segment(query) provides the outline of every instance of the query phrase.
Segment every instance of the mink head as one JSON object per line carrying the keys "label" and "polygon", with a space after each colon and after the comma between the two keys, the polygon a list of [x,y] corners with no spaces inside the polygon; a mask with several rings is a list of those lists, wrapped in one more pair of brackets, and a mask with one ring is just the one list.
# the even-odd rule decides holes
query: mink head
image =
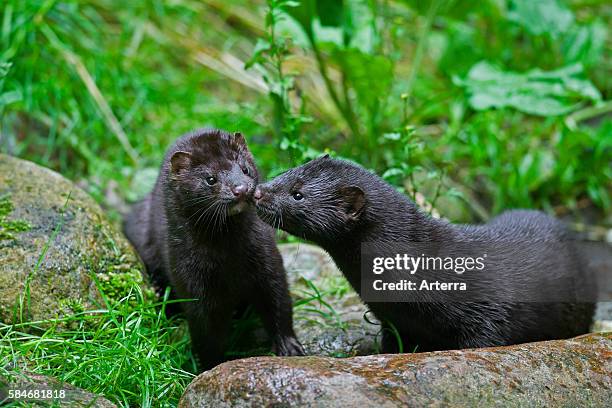
{"label": "mink head", "polygon": [[195,224],[222,224],[230,216],[243,212],[252,201],[252,196],[258,181],[258,172],[243,135],[239,133],[230,134],[222,131],[207,129],[185,136],[177,141],[175,148],[169,155],[168,163],[169,185],[179,204]]}
{"label": "mink head", "polygon": [[283,173],[271,181],[259,186],[254,195],[258,215],[265,221],[294,235],[316,242],[322,242],[336,239],[351,231],[361,220],[365,212],[366,197],[357,180],[366,171],[348,162],[334,159],[324,156]]}

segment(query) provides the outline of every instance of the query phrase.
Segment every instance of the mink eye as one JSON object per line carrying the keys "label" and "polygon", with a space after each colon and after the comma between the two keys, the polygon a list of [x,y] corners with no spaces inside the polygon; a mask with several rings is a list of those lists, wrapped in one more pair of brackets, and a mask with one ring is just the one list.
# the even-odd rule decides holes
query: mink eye
{"label": "mink eye", "polygon": [[294,192],[293,194],[292,192],[292,197],[296,200],[298,201],[303,199],[303,197],[302,193],[298,192]]}
{"label": "mink eye", "polygon": [[210,176],[205,179],[205,180],[207,184],[212,186],[212,185],[216,184],[217,180],[214,176]]}
{"label": "mink eye", "polygon": [[246,166],[242,168],[242,170],[245,175],[249,175],[250,172],[248,166],[247,168]]}

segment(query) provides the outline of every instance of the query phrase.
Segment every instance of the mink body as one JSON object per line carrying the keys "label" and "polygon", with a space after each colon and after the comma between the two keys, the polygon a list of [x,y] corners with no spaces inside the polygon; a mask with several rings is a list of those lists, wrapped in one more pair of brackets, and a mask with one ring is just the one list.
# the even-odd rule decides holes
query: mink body
{"label": "mink body", "polygon": [[[483,225],[457,225],[430,217],[419,210],[413,202],[376,175],[353,163],[324,157],[287,171],[268,183],[260,184],[255,193],[256,208],[263,220],[297,236],[316,243],[328,252],[355,290],[361,294],[361,243],[367,243],[381,253],[389,248],[401,246],[409,248],[417,243],[430,243],[426,255],[463,255],[452,251],[459,246],[464,249],[473,246],[474,252],[490,252],[486,272],[465,272],[464,277],[473,286],[479,288],[479,300],[471,302],[444,301],[444,294],[434,301],[424,292],[409,292],[410,302],[365,302],[387,329],[383,331],[382,348],[384,352],[397,352],[396,328],[405,351],[424,351],[506,345],[534,341],[572,337],[589,331],[594,309],[594,283],[563,225],[542,212],[523,210],[507,211]],[[506,253],[495,255],[499,248],[503,248]]]}
{"label": "mink body", "polygon": [[167,151],[154,189],[145,199],[136,205],[125,220],[124,231],[139,253],[156,287],[163,291],[169,285],[175,298],[197,300],[179,303],[188,320],[193,349],[202,369],[208,369],[223,361],[224,350],[233,313],[246,304],[252,304],[261,317],[277,355],[303,355],[303,350],[294,333],[292,325],[292,306],[282,259],[275,244],[273,230],[258,218],[252,205],[252,194],[258,180],[258,172],[243,136],[212,129],[203,129],[180,137]]}

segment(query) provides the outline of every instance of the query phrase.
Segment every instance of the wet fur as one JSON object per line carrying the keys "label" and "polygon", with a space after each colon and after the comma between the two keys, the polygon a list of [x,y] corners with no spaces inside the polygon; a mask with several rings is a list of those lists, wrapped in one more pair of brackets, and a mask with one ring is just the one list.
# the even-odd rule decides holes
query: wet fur
{"label": "wet fur", "polygon": [[[141,202],[137,204],[126,218],[124,228],[126,235],[136,248],[157,288],[163,291],[169,285],[175,297],[198,300],[180,304],[187,317],[194,351],[203,369],[208,369],[223,361],[226,340],[233,313],[245,303],[252,304],[261,317],[267,331],[273,341],[275,353],[279,355],[303,355],[303,350],[294,333],[292,326],[292,306],[282,260],[275,243],[272,229],[258,218],[252,205],[240,204],[246,208],[237,214],[230,216],[228,210],[233,203],[230,188],[237,183],[247,186],[249,197],[258,181],[257,169],[241,135],[232,135],[215,129],[203,129],[180,137],[167,152],[153,191]],[[213,186],[204,185],[207,176],[214,173],[220,180]],[[243,174],[246,167],[249,174]]]}
{"label": "wet fur", "polygon": [[[564,228],[558,221],[541,212],[520,210],[506,212],[484,225],[455,225],[430,217],[419,210],[413,202],[374,174],[353,163],[323,157],[291,170],[258,187],[263,197],[256,202],[259,216],[265,221],[290,233],[314,242],[327,251],[355,289],[360,292],[361,281],[360,250],[362,242],[372,243],[382,252],[390,246],[401,244],[409,246],[411,242],[432,242],[431,254],[451,251],[455,242],[541,242],[526,253],[508,253],[506,259],[490,259],[486,268],[496,271],[494,278],[489,277],[487,288],[492,300],[487,302],[429,303],[422,292],[411,292],[413,303],[371,302],[367,305],[382,322],[391,322],[398,330],[405,350],[410,351],[417,347],[421,351],[505,345],[549,339],[566,338],[588,332],[592,320],[594,305],[589,302],[532,302],[516,303],[526,295],[524,288],[530,287],[539,293],[559,294],[558,299],[594,299],[592,281]],[[389,329],[383,332],[383,352],[396,352],[399,344]],[[473,272],[463,275],[477,285],[486,279]],[[522,259],[522,267],[508,267],[508,259]],[[497,291],[505,293],[510,302],[495,301]],[[302,192],[303,199],[298,201],[291,196],[296,191]],[[542,281],[555,277],[551,286],[543,287]],[[554,242],[555,252],[546,248],[545,242]]]}

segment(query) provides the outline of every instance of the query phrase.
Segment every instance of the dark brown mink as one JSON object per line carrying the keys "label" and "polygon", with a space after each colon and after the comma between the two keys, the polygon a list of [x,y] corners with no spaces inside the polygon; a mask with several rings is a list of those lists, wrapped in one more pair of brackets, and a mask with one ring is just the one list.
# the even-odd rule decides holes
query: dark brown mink
{"label": "dark brown mink", "polygon": [[273,351],[280,356],[304,355],[304,350],[295,335],[292,324],[292,304],[282,260],[275,243],[273,229],[258,218],[252,204],[252,195],[259,177],[252,155],[248,149],[244,137],[239,133],[230,134],[217,129],[203,129],[181,136],[167,151],[154,189],[147,197],[134,206],[124,223],[125,233],[140,255],[156,287],[163,291],[169,285],[175,298],[197,300],[178,303],[187,317],[193,348],[202,369],[208,369],[223,361],[226,340],[234,312],[248,304],[252,305],[260,316],[273,343]]}
{"label": "dark brown mink", "polygon": [[[259,185],[254,195],[258,212],[264,220],[290,233],[318,244],[329,253],[355,290],[362,294],[362,244],[367,243],[378,254],[399,246],[409,251],[415,247],[429,256],[465,256],[465,250],[488,255],[485,270],[467,272],[461,276],[469,287],[477,287],[478,301],[441,301],[450,299],[436,294],[434,299],[430,292],[406,291],[400,301],[369,301],[367,306],[383,323],[382,348],[384,352],[398,352],[398,336],[405,351],[425,351],[505,345],[551,339],[568,338],[588,332],[593,316],[596,289],[593,277],[565,227],[558,221],[542,212],[530,210],[508,211],[481,225],[460,225],[433,218],[421,212],[411,200],[373,173],[352,162],[323,157],[289,170],[269,182]],[[436,279],[441,275],[434,271],[435,275],[421,275]]]}

